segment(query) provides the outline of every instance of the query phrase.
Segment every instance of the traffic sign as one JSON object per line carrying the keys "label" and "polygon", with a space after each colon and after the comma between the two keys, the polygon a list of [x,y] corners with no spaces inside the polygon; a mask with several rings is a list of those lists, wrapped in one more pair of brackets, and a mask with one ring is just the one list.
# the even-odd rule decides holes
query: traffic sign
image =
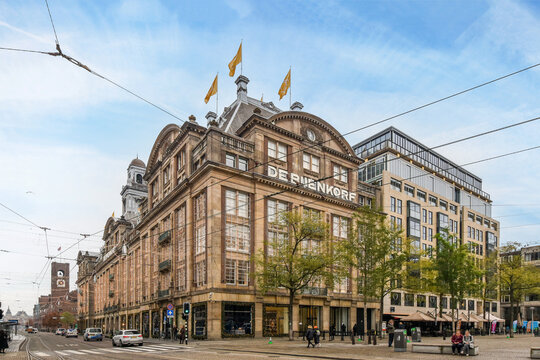
{"label": "traffic sign", "polygon": [[174,308],[173,304],[169,303],[167,306],[168,311],[169,310],[173,310]]}
{"label": "traffic sign", "polygon": [[170,317],[174,317],[174,310],[167,310],[167,316]]}

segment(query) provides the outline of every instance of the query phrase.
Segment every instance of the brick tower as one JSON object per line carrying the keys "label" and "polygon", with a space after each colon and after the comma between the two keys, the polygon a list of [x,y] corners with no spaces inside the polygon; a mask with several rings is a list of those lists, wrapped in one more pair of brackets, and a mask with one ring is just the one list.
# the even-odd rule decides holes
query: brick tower
{"label": "brick tower", "polygon": [[51,267],[51,295],[54,300],[58,299],[63,296],[65,297],[69,292],[69,263],[60,263],[52,262]]}

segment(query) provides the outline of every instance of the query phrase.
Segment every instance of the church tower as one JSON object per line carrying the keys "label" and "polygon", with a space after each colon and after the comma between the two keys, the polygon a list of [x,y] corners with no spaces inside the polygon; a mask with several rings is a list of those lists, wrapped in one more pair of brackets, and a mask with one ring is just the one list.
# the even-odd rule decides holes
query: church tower
{"label": "church tower", "polygon": [[63,263],[51,262],[51,295],[54,301],[58,300],[59,298],[64,297],[69,293],[69,263]]}
{"label": "church tower", "polygon": [[127,184],[123,187],[121,192],[122,200],[122,216],[135,225],[140,221],[139,206],[140,201],[147,197],[147,184],[143,177],[146,171],[146,167],[143,161],[137,158],[132,160],[127,169]]}

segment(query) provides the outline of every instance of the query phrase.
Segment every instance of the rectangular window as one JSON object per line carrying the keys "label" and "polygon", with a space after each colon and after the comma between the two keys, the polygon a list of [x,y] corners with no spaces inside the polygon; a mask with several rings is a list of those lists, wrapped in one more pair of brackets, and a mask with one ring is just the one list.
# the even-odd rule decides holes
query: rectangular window
{"label": "rectangular window", "polygon": [[415,219],[420,220],[420,205],[411,201],[409,201],[407,202],[408,206],[408,216]]}
{"label": "rectangular window", "polygon": [[168,184],[170,180],[170,166],[167,166],[163,171],[163,184],[164,186]]}
{"label": "rectangular window", "polygon": [[427,211],[426,209],[422,209],[422,219],[423,223],[427,223]]}
{"label": "rectangular window", "polygon": [[426,193],[422,191],[418,190],[417,191],[417,197],[421,200],[425,202],[426,200]]}
{"label": "rectangular window", "polygon": [[177,159],[177,168],[178,170],[182,170],[184,168],[185,164],[185,150],[181,150],[177,155],[176,157]]}
{"label": "rectangular window", "polygon": [[410,218],[408,220],[408,235],[411,236],[418,238],[420,238],[421,234],[420,226],[420,222],[417,220]]}
{"label": "rectangular window", "polygon": [[397,207],[396,211],[398,214],[402,214],[402,200],[397,199]]}
{"label": "rectangular window", "polygon": [[439,202],[439,206],[441,209],[446,211],[448,209],[448,205],[446,201],[440,200]]}
{"label": "rectangular window", "polygon": [[400,218],[396,218],[396,226],[397,230],[401,230],[402,228],[402,219]]}
{"label": "rectangular window", "polygon": [[195,285],[197,288],[206,284],[206,262],[205,260],[201,260],[195,263],[194,279]]}
{"label": "rectangular window", "polygon": [[433,225],[433,214],[430,210],[429,212],[429,216],[428,221],[429,219],[428,223],[429,225]]}
{"label": "rectangular window", "polygon": [[249,281],[249,261],[245,260],[226,259],[225,272],[225,281],[227,285],[232,285],[247,286]]}
{"label": "rectangular window", "polygon": [[414,197],[414,188],[410,186],[405,184],[404,187],[404,192],[409,196]]}
{"label": "rectangular window", "polygon": [[441,300],[441,306],[443,309],[447,309],[448,307],[448,298],[446,297],[442,297]]}
{"label": "rectangular window", "polygon": [[286,162],[287,160],[287,145],[284,144],[273,140],[268,140],[268,156],[271,158],[278,159],[278,160]]}
{"label": "rectangular window", "polygon": [[248,253],[250,252],[251,233],[250,228],[250,218],[249,203],[250,195],[245,193],[233,190],[225,190],[225,207],[225,237],[226,249],[229,251],[234,251]]}
{"label": "rectangular window", "polygon": [[332,227],[333,235],[335,238],[339,238],[346,239],[348,235],[348,231],[349,219],[344,217],[334,215],[332,218]]}
{"label": "rectangular window", "polygon": [[431,241],[433,240],[433,229],[429,228],[428,231],[428,240]]}
{"label": "rectangular window", "polygon": [[225,272],[225,276],[226,284],[231,285],[235,285],[236,283],[236,261],[231,259],[226,259]]}
{"label": "rectangular window", "polygon": [[401,181],[395,180],[396,179],[391,179],[391,187],[393,190],[401,192]]}
{"label": "rectangular window", "polygon": [[243,171],[247,171],[248,169],[248,159],[241,157],[239,157],[238,160],[238,168]]}
{"label": "rectangular window", "polygon": [[317,156],[308,153],[304,153],[303,156],[303,168],[307,170],[319,173],[320,165],[320,158]]}
{"label": "rectangular window", "polygon": [[407,306],[414,306],[414,294],[407,294],[407,292],[404,296],[404,305]]}
{"label": "rectangular window", "polygon": [[432,308],[437,308],[437,297],[435,296],[429,296],[429,307]]}
{"label": "rectangular window", "polygon": [[427,228],[424,226],[422,226],[422,238],[423,240],[427,240]]}
{"label": "rectangular window", "polygon": [[452,204],[450,204],[449,207],[451,212],[455,214],[457,214],[457,206]]}
{"label": "rectangular window", "polygon": [[391,295],[391,305],[394,305],[401,306],[401,293],[397,292],[392,292]]}
{"label": "rectangular window", "polygon": [[468,218],[469,220],[474,222],[475,217],[473,213],[469,212],[468,213]]}
{"label": "rectangular window", "polygon": [[333,167],[333,173],[334,179],[345,183],[348,183],[348,169],[339,165],[334,164]]}
{"label": "rectangular window", "polygon": [[396,212],[396,199],[393,197],[391,197],[391,206],[390,204],[391,210],[392,212]]}
{"label": "rectangular window", "polygon": [[417,307],[426,307],[426,296],[424,295],[417,295]]}
{"label": "rectangular window", "polygon": [[429,198],[429,204],[433,206],[437,206],[437,198],[433,196],[430,195]]}
{"label": "rectangular window", "polygon": [[438,212],[437,215],[438,220],[437,227],[437,232],[441,232],[442,229],[448,229],[449,227],[449,220],[448,215],[444,214],[445,213]]}
{"label": "rectangular window", "polygon": [[236,168],[236,155],[234,154],[226,153],[226,165],[232,167]]}
{"label": "rectangular window", "polygon": [[268,243],[266,244],[268,256],[274,256],[275,251],[279,250],[288,238],[288,230],[285,224],[285,222],[282,216],[288,211],[288,203],[282,201],[271,199],[267,199],[267,219],[268,223],[267,236]]}

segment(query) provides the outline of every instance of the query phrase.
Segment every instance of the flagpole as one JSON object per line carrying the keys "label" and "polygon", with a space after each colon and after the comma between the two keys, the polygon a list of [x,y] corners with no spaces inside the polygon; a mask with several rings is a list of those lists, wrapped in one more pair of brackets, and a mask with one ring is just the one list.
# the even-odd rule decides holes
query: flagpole
{"label": "flagpole", "polygon": [[216,78],[216,87],[217,85],[216,94],[216,116],[218,116],[218,100],[219,88],[218,81],[219,83],[218,79],[219,73],[218,71]]}
{"label": "flagpole", "polygon": [[[241,75],[243,75],[243,54],[242,55],[242,61],[240,62],[241,68]],[[243,43],[243,39],[241,39],[241,47]],[[242,52],[243,52],[243,48],[242,47]]]}
{"label": "flagpole", "polygon": [[289,107],[291,107],[292,95],[292,74],[291,72],[292,66],[290,66],[290,71],[291,75],[289,79],[290,84],[289,95]]}

